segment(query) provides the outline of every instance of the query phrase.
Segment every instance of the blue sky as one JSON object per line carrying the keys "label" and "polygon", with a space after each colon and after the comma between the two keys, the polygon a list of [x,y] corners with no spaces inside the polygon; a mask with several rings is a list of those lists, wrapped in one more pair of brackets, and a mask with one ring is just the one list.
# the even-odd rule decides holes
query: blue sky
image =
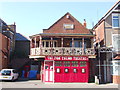
{"label": "blue sky", "polygon": [[79,22],[83,23],[83,19],[86,19],[87,24],[87,28],[91,29],[93,25],[92,24],[94,21],[94,25],[115,3],[115,1],[111,2],[3,2],[1,3],[1,7],[2,11],[0,13],[0,18],[4,20],[7,24],[12,24],[15,22],[16,22],[17,30],[17,32],[22,34],[28,37],[35,34],[42,33],[42,29],[46,29],[48,28],[55,22],[60,18],[66,13],[68,12],[72,14]]}

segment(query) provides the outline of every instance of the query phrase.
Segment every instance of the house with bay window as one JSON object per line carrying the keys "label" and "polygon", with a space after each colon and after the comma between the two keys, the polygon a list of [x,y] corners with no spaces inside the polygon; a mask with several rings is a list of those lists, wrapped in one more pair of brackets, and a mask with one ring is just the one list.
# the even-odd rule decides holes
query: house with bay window
{"label": "house with bay window", "polygon": [[56,22],[47,29],[43,29],[43,33],[41,33],[34,35],[30,36],[31,41],[30,48],[31,51],[29,57],[30,58],[34,61],[38,61],[40,62],[38,71],[40,75],[43,82],[87,82],[94,81],[95,71],[95,57],[96,59],[95,51],[93,45],[93,40],[95,35],[92,34],[89,29],[86,28],[86,22],[84,19],[84,23],[83,25],[69,13],[67,13]]}
{"label": "house with bay window", "polygon": [[[115,3],[111,9],[110,7],[110,9],[98,22],[93,28],[93,32],[96,34],[95,38],[95,42],[94,44],[98,50],[98,57],[102,57],[100,59],[100,61],[98,66],[99,70],[99,74],[98,75],[100,80],[101,78],[101,82],[103,82],[108,83],[106,82],[120,83],[120,73],[117,72],[120,72],[118,68],[120,64],[120,1],[119,1]],[[100,58],[96,58],[98,59]]]}

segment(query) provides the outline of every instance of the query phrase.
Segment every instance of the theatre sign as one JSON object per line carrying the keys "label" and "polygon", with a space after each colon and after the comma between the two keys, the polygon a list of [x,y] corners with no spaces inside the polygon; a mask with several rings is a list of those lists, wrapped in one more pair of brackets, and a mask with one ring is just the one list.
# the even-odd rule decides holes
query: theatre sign
{"label": "theatre sign", "polygon": [[47,56],[46,55],[45,60],[88,60],[88,56]]}

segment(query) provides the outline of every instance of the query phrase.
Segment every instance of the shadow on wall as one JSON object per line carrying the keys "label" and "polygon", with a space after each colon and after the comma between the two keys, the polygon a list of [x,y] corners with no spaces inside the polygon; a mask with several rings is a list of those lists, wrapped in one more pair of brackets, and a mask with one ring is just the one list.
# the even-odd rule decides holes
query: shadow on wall
{"label": "shadow on wall", "polygon": [[11,67],[18,70],[22,71],[22,67],[25,67],[23,66],[30,62],[29,56],[30,52],[30,40],[26,37],[23,35],[19,33],[16,33],[15,38],[15,49],[12,60],[11,61]]}
{"label": "shadow on wall", "polygon": [[26,37],[19,33],[16,33],[15,46],[15,54],[14,52],[15,56],[14,54],[15,58],[30,58],[28,56],[30,53],[30,40]]}

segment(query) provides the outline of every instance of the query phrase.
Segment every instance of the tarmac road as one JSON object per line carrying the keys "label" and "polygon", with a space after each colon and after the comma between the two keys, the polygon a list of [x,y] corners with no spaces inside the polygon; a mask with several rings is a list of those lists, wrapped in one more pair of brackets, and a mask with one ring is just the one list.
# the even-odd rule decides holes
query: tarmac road
{"label": "tarmac road", "polygon": [[4,81],[0,82],[1,85],[0,86],[2,85],[2,88],[118,88],[118,84],[104,84],[98,85],[94,83],[44,83],[40,81],[42,80],[32,80],[22,79],[18,79],[18,80],[14,82],[8,81]]}

